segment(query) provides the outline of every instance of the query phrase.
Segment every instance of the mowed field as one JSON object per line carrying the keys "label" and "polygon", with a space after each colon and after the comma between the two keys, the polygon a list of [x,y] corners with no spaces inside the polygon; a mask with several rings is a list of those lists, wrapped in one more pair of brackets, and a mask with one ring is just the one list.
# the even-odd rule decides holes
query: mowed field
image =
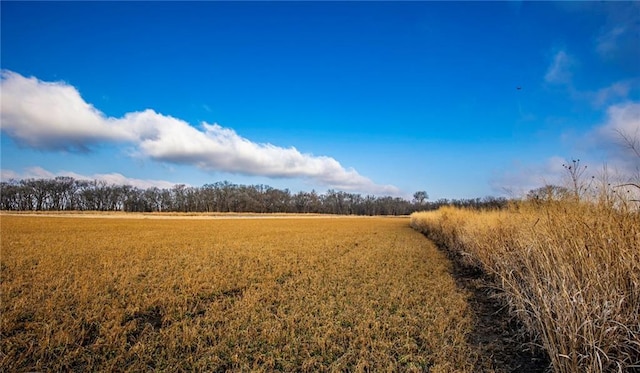
{"label": "mowed field", "polygon": [[455,286],[446,257],[427,239],[409,226],[409,218],[336,218],[326,217],[261,219],[189,219],[98,218],[1,215],[0,371],[281,371],[472,371],[479,361],[465,339],[473,325],[466,299],[468,295]]}

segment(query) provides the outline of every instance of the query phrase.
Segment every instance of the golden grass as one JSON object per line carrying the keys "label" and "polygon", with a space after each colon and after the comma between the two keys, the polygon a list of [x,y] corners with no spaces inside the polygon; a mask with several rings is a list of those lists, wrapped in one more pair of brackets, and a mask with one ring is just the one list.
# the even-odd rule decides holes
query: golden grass
{"label": "golden grass", "polygon": [[174,219],[115,219],[2,215],[1,220],[1,277],[0,370],[5,371],[374,371],[472,371],[479,360],[465,340],[472,326],[465,293],[458,289],[450,275],[448,260],[426,239],[408,226],[408,220],[395,218],[222,219],[214,220]]}
{"label": "golden grass", "polygon": [[506,211],[483,212],[452,208],[443,208],[434,212],[415,213],[411,218],[411,225],[453,252],[458,253],[467,265],[477,266],[493,276],[498,286],[503,289],[511,310],[538,339],[550,356],[555,372],[584,372],[625,371],[640,368],[640,215],[631,203],[584,202],[566,201],[526,202],[515,204]]}

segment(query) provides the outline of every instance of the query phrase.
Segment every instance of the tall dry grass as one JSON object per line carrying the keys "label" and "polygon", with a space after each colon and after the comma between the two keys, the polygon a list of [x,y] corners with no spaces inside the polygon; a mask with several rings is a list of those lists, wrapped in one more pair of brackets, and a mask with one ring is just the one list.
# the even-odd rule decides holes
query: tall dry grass
{"label": "tall dry grass", "polygon": [[548,199],[515,203],[503,211],[473,211],[447,207],[433,212],[414,213],[411,218],[411,225],[441,245],[454,252],[468,265],[477,266],[493,277],[498,287],[504,290],[504,297],[513,313],[549,354],[555,372],[579,372],[628,371],[640,368],[640,214],[637,203],[617,196],[610,191],[587,201],[574,198]]}

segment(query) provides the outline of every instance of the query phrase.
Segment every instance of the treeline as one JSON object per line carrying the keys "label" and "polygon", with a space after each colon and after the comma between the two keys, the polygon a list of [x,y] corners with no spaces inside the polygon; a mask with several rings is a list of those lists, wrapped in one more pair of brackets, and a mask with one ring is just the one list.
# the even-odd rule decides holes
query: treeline
{"label": "treeline", "polygon": [[232,212],[271,213],[317,213],[355,215],[406,215],[416,211],[436,209],[444,205],[478,208],[501,208],[507,205],[507,200],[503,198],[486,197],[482,199],[451,200],[443,199],[433,202],[427,201],[427,192],[416,192],[412,201],[397,197],[366,195],[329,190],[322,195],[314,191],[293,193],[287,189],[281,190],[265,185],[238,185],[226,181],[195,187],[180,184],[169,188],[152,187],[144,189],[128,185],[115,185],[97,180],[79,180],[69,177],[57,177],[53,179],[34,179],[12,180],[0,183],[0,209],[14,211],[116,211],[139,212]]}

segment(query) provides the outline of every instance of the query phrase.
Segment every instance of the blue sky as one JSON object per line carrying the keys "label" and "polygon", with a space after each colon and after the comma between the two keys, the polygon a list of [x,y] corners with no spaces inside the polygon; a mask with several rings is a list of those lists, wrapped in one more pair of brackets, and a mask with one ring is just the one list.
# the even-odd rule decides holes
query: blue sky
{"label": "blue sky", "polygon": [[2,179],[66,175],[146,186],[180,183],[197,186],[223,180],[244,184],[265,184],[294,191],[335,189],[370,194],[409,197],[417,190],[426,190],[432,198],[465,198],[517,194],[548,182],[561,183],[562,162],[578,157],[594,171],[603,166],[629,176],[638,164],[620,145],[616,132],[638,133],[640,125],[640,4],[631,2],[530,3],[526,2],[175,2],[41,3],[1,2],[2,130],[0,138]]}

